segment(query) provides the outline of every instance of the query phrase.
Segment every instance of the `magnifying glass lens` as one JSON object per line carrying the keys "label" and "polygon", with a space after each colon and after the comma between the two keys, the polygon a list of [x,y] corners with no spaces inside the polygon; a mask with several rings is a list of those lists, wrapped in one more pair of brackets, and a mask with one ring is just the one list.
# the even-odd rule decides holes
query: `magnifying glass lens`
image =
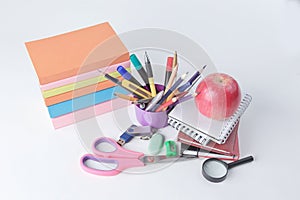
{"label": "magnifying glass lens", "polygon": [[223,162],[216,160],[211,160],[207,162],[206,162],[204,166],[203,167],[204,172],[209,176],[212,178],[216,178],[216,179],[224,177],[227,173],[227,167]]}
{"label": "magnifying glass lens", "polygon": [[233,167],[246,163],[253,161],[253,157],[251,156],[247,156],[249,157],[246,157],[228,164],[218,159],[214,158],[207,159],[203,164],[202,167],[202,173],[204,177],[208,180],[212,182],[219,182],[223,181],[226,177],[228,170],[232,168]]}

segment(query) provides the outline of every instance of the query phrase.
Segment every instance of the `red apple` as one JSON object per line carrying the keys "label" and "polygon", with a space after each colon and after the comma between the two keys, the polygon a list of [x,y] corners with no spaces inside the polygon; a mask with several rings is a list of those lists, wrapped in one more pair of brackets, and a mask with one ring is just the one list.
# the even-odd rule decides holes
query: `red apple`
{"label": "red apple", "polygon": [[238,107],[241,100],[241,92],[237,81],[230,76],[226,74],[220,73],[213,73],[204,78],[197,87],[196,92],[199,93],[195,98],[195,102],[199,111],[204,115],[208,117],[213,119],[220,120],[230,117],[234,113]]}

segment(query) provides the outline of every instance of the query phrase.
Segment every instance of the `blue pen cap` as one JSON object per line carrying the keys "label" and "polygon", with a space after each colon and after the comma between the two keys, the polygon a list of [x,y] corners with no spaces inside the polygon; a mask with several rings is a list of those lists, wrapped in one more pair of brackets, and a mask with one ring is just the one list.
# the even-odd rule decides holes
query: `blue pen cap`
{"label": "blue pen cap", "polygon": [[120,65],[120,66],[117,67],[117,70],[121,75],[123,77],[127,80],[130,80],[132,76],[131,75],[124,67]]}
{"label": "blue pen cap", "polygon": [[135,54],[131,54],[133,55],[130,55],[130,59],[136,69],[139,70],[142,68],[142,65],[139,60]]}

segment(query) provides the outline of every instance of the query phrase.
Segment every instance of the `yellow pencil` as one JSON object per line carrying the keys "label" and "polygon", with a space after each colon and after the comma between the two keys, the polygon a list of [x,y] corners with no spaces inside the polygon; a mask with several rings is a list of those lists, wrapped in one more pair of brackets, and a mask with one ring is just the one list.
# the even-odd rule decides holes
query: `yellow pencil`
{"label": "yellow pencil", "polygon": [[176,65],[173,69],[168,83],[165,89],[165,93],[171,88],[176,77],[178,69],[178,65]]}
{"label": "yellow pencil", "polygon": [[121,86],[122,86],[132,92],[136,94],[137,95],[141,96],[143,98],[147,99],[152,97],[152,94],[148,91],[129,81],[125,79],[124,78],[121,82]]}
{"label": "yellow pencil", "polygon": [[134,102],[138,100],[138,98],[137,98],[123,94],[119,93],[114,93],[114,95],[120,98]]}
{"label": "yellow pencil", "polygon": [[173,65],[173,69],[177,64],[177,51],[175,51],[174,56],[173,63],[172,67]]}
{"label": "yellow pencil", "polygon": [[129,91],[134,93],[135,94],[139,97],[146,99],[151,98],[152,96],[152,94],[148,91],[141,87],[125,79],[121,80],[121,81],[115,78],[110,76],[109,74],[105,74],[105,77],[109,80],[121,86],[125,89]]}

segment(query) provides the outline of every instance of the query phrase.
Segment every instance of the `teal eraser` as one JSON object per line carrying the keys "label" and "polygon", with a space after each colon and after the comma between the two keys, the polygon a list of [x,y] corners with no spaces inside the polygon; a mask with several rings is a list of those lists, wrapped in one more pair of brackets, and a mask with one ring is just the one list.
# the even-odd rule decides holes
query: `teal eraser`
{"label": "teal eraser", "polygon": [[154,134],[153,134],[150,140],[150,142],[148,148],[149,154],[153,155],[157,155],[161,150],[163,148],[164,140],[164,136],[158,133]]}

